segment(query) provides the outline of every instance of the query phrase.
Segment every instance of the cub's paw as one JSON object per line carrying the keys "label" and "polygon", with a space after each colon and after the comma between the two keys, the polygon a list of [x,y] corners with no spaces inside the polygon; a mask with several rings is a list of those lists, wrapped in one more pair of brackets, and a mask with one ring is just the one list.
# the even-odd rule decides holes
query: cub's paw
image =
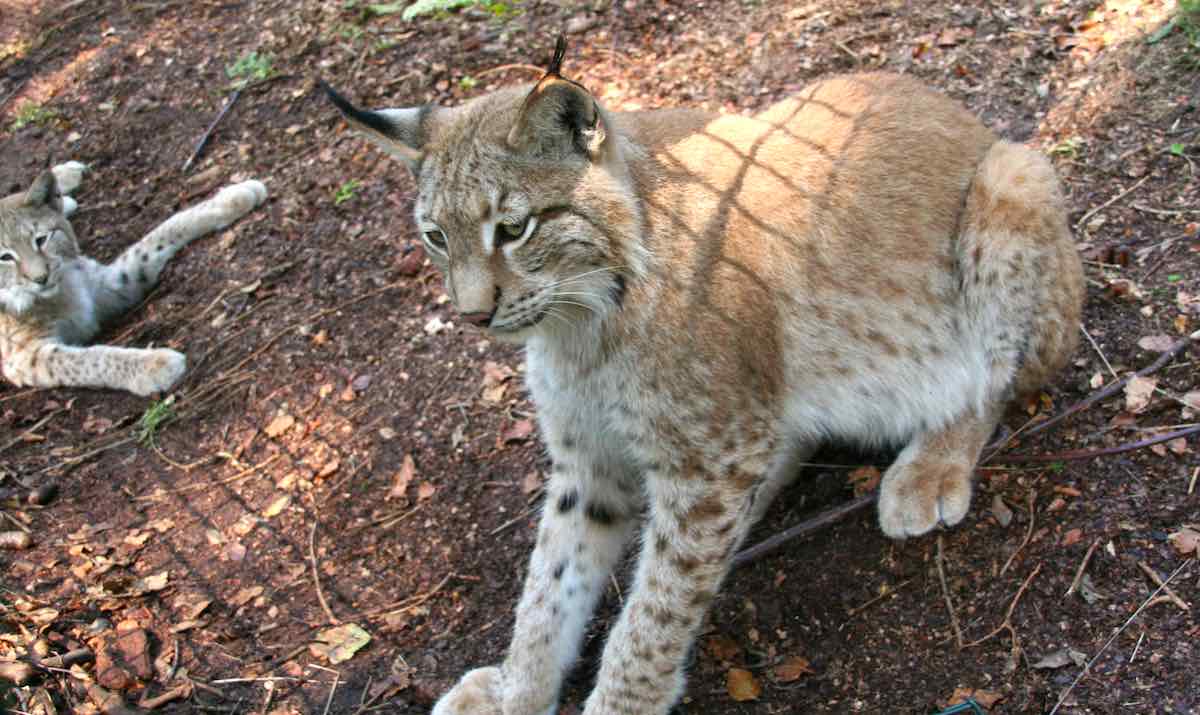
{"label": "cub's paw", "polygon": [[249,180],[222,188],[212,200],[224,211],[228,213],[228,220],[231,222],[244,215],[263,203],[267,197],[268,193],[264,184],[256,180]]}
{"label": "cub's paw", "polygon": [[893,465],[882,478],[878,502],[880,527],[887,536],[900,539],[925,534],[939,525],[952,526],[960,522],[966,516],[970,505],[972,468],[960,464],[942,462],[933,464],[911,463]]}
{"label": "cub's paw", "polygon": [[467,672],[454,687],[435,704],[431,715],[505,715],[501,703],[502,672],[498,667],[484,667]]}
{"label": "cub's paw", "polygon": [[60,193],[66,195],[73,193],[81,184],[84,174],[89,171],[89,166],[77,161],[70,161],[54,166],[51,170],[54,176]]}
{"label": "cub's paw", "polygon": [[146,351],[146,356],[141,366],[141,370],[129,387],[130,391],[141,396],[147,396],[167,391],[178,382],[186,370],[186,356],[171,349],[155,349]]}

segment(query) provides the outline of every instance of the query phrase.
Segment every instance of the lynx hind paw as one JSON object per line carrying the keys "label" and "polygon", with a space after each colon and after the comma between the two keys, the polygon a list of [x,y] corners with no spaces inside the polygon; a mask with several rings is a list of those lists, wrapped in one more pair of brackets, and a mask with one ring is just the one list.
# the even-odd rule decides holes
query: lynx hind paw
{"label": "lynx hind paw", "polygon": [[920,465],[910,464],[894,465],[882,479],[879,497],[879,520],[882,531],[889,537],[900,539],[924,535],[939,525],[952,526],[961,522],[970,509],[972,468],[960,464],[946,463]]}
{"label": "lynx hind paw", "polygon": [[449,692],[437,701],[430,715],[503,715],[501,700],[501,689],[502,673],[498,667],[484,667],[467,672]]}
{"label": "lynx hind paw", "polygon": [[225,187],[212,199],[231,215],[231,220],[241,217],[260,205],[266,200],[268,193],[264,184],[256,180],[249,180]]}
{"label": "lynx hind paw", "polygon": [[168,349],[158,349],[149,351],[141,372],[129,390],[140,396],[150,396],[157,393],[165,392],[175,385],[182,377],[186,370],[186,356],[176,351]]}
{"label": "lynx hind paw", "polygon": [[87,165],[77,161],[70,161],[54,166],[51,170],[54,175],[60,194],[71,194],[81,185],[84,174],[90,170]]}

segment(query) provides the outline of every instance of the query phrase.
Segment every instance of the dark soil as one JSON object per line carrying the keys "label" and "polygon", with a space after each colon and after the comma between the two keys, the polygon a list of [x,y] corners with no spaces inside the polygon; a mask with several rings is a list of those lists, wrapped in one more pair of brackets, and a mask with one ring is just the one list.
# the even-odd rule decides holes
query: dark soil
{"label": "dark soil", "polygon": [[[313,87],[325,77],[369,107],[455,101],[535,75],[512,64],[544,64],[558,32],[572,23],[567,71],[615,108],[697,105],[749,113],[827,74],[871,67],[911,73],[963,101],[1003,134],[1050,153],[1066,186],[1090,285],[1085,322],[1091,338],[1037,404],[1013,407],[1009,429],[1065,409],[1114,377],[1153,361],[1141,338],[1186,335],[1200,327],[1197,76],[1180,31],[1147,43],[1174,7],[1161,2],[909,3],[890,1],[531,3],[513,18],[474,10],[407,23],[352,2],[149,2],[3,2],[0,32],[0,192],[21,191],[42,167],[74,158],[92,165],[74,224],[88,253],[106,260],[172,213],[231,181],[254,177],[268,184],[270,202],[227,232],[201,240],[176,259],[148,303],[102,337],[111,345],[169,345],[189,354],[190,373],[174,394],[173,419],[148,434],[139,423],[150,401],[107,391],[0,389],[0,487],[57,483],[61,494],[46,508],[4,504],[0,530],[28,528],[36,542],[28,551],[0,550],[0,655],[26,658],[39,634],[55,654],[82,643],[107,653],[101,662],[45,672],[21,688],[0,679],[0,704],[15,712],[87,711],[83,676],[96,677],[131,703],[187,682],[196,686],[160,712],[421,713],[467,668],[496,662],[504,651],[534,529],[544,462],[520,380],[521,355],[456,324],[436,332],[432,319],[456,322],[437,275],[422,259],[409,218],[413,187],[404,169],[349,133]],[[1187,560],[1169,536],[1200,519],[1198,438],[1097,458],[1027,464],[1006,457],[1110,448],[1196,421],[1178,399],[1198,387],[1195,343],[1155,374],[1160,390],[1143,412],[1129,413],[1120,394],[1031,439],[1016,438],[980,472],[973,512],[958,529],[901,544],[886,540],[866,512],[737,571],[718,600],[694,655],[683,713],[936,712],[972,691],[995,713],[1049,712],[1081,670],[1065,650],[1090,660],[1156,588],[1139,562],[1166,578]],[[1105,648],[1059,712],[1200,713],[1200,566],[1193,561],[1170,585],[1182,602],[1154,601]],[[753,534],[760,539],[853,497],[849,468],[880,457],[830,455],[848,467],[814,466]],[[180,169],[232,92],[226,68],[251,51],[270,57],[273,75],[246,88],[189,172]],[[331,617],[369,632],[370,645],[334,665],[307,648]],[[563,708],[575,714],[586,695],[602,635],[622,596],[613,586]],[[747,669],[763,691],[756,701],[735,702],[726,683],[731,668]],[[117,632],[144,634],[157,669],[138,664]],[[997,629],[1023,585],[1007,631],[960,649],[946,596],[967,644]],[[1066,595],[1091,545],[1083,588]],[[787,674],[802,656],[812,672]]]}

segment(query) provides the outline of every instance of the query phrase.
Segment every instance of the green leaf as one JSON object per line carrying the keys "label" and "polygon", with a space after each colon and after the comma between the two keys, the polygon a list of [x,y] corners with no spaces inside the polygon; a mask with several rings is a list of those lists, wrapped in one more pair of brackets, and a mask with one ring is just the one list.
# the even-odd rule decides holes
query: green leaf
{"label": "green leaf", "polygon": [[1171,154],[1177,156],[1181,156],[1184,154],[1185,144],[1176,142],[1178,143],[1172,143],[1169,149]]}
{"label": "green leaf", "polygon": [[376,15],[385,16],[395,14],[402,12],[407,3],[401,2],[386,3],[372,4],[367,6],[367,10],[372,14]]}
{"label": "green leaf", "polygon": [[331,664],[337,664],[350,659],[363,647],[370,642],[371,636],[364,630],[356,624],[350,623],[320,631],[316,638],[317,642],[310,645],[310,650],[313,654],[325,659]]}

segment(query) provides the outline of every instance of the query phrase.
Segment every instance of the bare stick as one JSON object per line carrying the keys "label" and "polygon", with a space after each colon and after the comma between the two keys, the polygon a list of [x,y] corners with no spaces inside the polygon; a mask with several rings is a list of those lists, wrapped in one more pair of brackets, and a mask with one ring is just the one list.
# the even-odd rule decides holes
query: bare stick
{"label": "bare stick", "polygon": [[65,669],[70,667],[75,664],[89,661],[94,658],[94,653],[90,648],[82,647],[70,651],[64,654],[49,657],[38,661],[38,665],[45,668],[56,668]]}
{"label": "bare stick", "polygon": [[1139,561],[1137,566],[1156,584],[1177,607],[1184,611],[1190,611],[1190,605],[1182,599],[1171,589],[1166,584],[1156,571],[1144,561]]}
{"label": "bare stick", "polygon": [[33,434],[47,423],[53,418],[68,408],[61,407],[52,411],[31,427],[10,440],[0,447],[0,453],[3,453],[13,446],[23,441]]}
{"label": "bare stick", "polygon": [[911,583],[913,579],[908,579],[888,589],[864,603],[847,611],[847,621],[871,606],[886,598],[894,595],[902,588]]}
{"label": "bare stick", "polygon": [[732,562],[732,567],[737,568],[752,562],[778,549],[791,540],[810,535],[842,520],[849,516],[870,506],[875,502],[876,495],[872,493],[858,498],[843,505],[822,512],[816,516],[792,527],[736,554]]}
{"label": "bare stick", "polygon": [[1122,191],[1101,205],[1087,212],[1076,222],[1075,227],[1077,232],[1092,216],[1110,206],[1131,193],[1138,188],[1150,178],[1149,173],[1147,175],[1127,189]]}
{"label": "bare stick", "polygon": [[1110,362],[1105,355],[1086,327],[1080,324],[1080,329],[1083,334],[1099,357],[1104,364],[1106,368],[1115,380],[1119,380],[1119,377],[1113,368]]}
{"label": "bare stick", "polygon": [[309,534],[309,554],[316,594],[320,604],[327,616],[329,623],[335,625],[339,623],[327,602],[324,596],[320,582],[318,566],[315,551],[315,535],[318,523],[315,519]]}
{"label": "bare stick", "polygon": [[384,615],[396,615],[413,609],[423,604],[436,595],[455,574],[451,573],[445,576],[433,589],[423,594],[386,606],[362,613],[361,617],[372,618]]}
{"label": "bare stick", "polygon": [[[1121,391],[1125,384],[1135,377],[1145,377],[1159,370],[1190,345],[1193,340],[1190,336],[1179,340],[1149,365],[1133,374],[1109,385],[1056,415],[1026,430],[1023,435],[1027,437],[1046,430],[1064,420]],[[1004,440],[986,446],[990,452],[980,463],[985,463],[991,459],[999,448],[1009,440]]]}
{"label": "bare stick", "polygon": [[1029,542],[1032,536],[1035,524],[1035,504],[1036,494],[1032,486],[1028,492],[1028,506],[1029,522],[1025,536],[1021,543],[1010,556],[998,574],[1003,576],[1012,564],[1017,556]]}
{"label": "bare stick", "polygon": [[1074,450],[1055,454],[1037,455],[1005,455],[999,460],[1006,463],[1045,463],[1062,461],[1087,459],[1132,451],[1194,434],[1200,433],[1200,424],[1188,428],[1170,432],[1140,441],[1098,450]]}
{"label": "bare stick", "polygon": [[233,92],[217,116],[210,124],[196,145],[192,153],[184,163],[181,170],[184,174],[190,169],[194,162],[199,156],[208,143],[213,132],[217,126],[225,117],[241,95],[241,90],[239,89]]}
{"label": "bare stick", "polygon": [[1087,551],[1083,559],[1077,569],[1073,580],[1068,590],[1065,595],[1069,597],[1074,594],[1082,582],[1087,566],[1091,559],[1094,553],[1101,543],[1101,539],[1095,539]]}
{"label": "bare stick", "polygon": [[1159,215],[1174,216],[1195,213],[1200,213],[1200,208],[1174,209],[1162,209],[1154,208],[1135,203],[1130,204],[1135,210],[1152,214]]}
{"label": "bare stick", "polygon": [[1011,622],[1011,618],[1020,599],[1034,578],[1040,571],[1043,564],[1039,563],[1026,578],[1016,593],[1007,610],[1003,622],[992,631],[983,637],[962,647],[969,648],[979,645],[997,635],[1004,630],[1008,630],[1012,638],[1014,650],[1017,650],[1017,634]]}
{"label": "bare stick", "polygon": [[1156,591],[1152,593],[1134,613],[1118,628],[1114,632],[1095,655],[1087,662],[1068,688],[1062,694],[1049,715],[1055,715],[1066,701],[1070,694],[1104,652],[1120,634],[1146,609],[1159,593],[1165,589],[1169,583],[1191,563],[1190,559],[1182,562]]}
{"label": "bare stick", "polygon": [[943,545],[943,537],[939,533],[937,541],[937,556],[936,561],[938,574],[941,585],[944,598],[954,632],[956,643],[959,650],[963,650],[963,639],[956,612],[954,608],[948,588],[944,568]]}
{"label": "bare stick", "polygon": [[151,698],[144,698],[138,702],[139,707],[152,710],[173,701],[186,698],[191,695],[193,688],[191,682],[186,682],[176,687]]}

